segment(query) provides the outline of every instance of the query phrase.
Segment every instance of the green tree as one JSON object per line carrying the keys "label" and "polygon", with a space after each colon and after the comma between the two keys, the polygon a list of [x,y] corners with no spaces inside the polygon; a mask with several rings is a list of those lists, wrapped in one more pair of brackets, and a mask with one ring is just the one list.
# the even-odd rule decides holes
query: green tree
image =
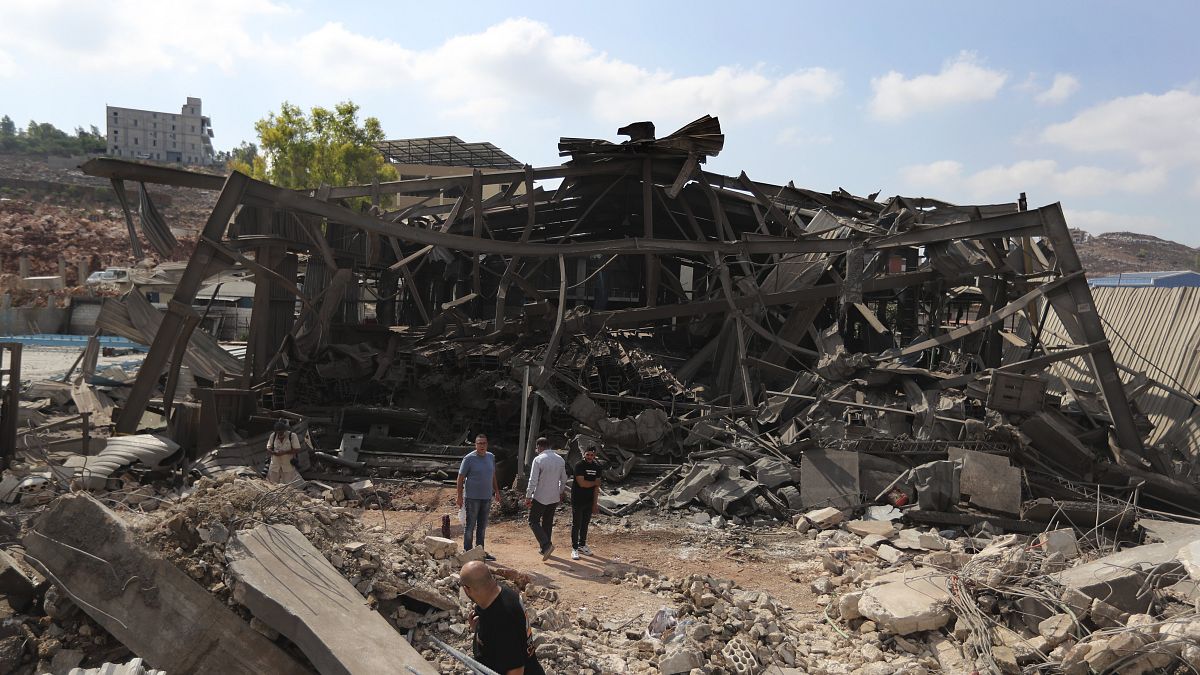
{"label": "green tree", "polygon": [[249,175],[256,175],[255,163],[260,159],[258,152],[258,148],[256,144],[243,141],[239,146],[228,152],[224,153],[224,158],[226,165],[229,170],[236,170]]}
{"label": "green tree", "polygon": [[104,151],[106,147],[105,139],[94,125],[85,131],[82,127],[76,127],[74,135],[63,131],[51,124],[32,121],[23,129],[18,129],[10,117],[6,115],[0,118],[0,151],[25,154],[45,154],[66,155],[85,154]]}
{"label": "green tree", "polygon": [[314,188],[323,183],[333,185],[365,184],[396,179],[397,174],[373,145],[385,139],[379,120],[370,116],[360,123],[358,117],[359,107],[351,101],[338,103],[332,110],[315,106],[307,115],[297,106],[284,101],[278,113],[272,112],[255,124],[259,139],[258,146],[245,143],[234,151],[230,166],[258,178],[286,188]]}

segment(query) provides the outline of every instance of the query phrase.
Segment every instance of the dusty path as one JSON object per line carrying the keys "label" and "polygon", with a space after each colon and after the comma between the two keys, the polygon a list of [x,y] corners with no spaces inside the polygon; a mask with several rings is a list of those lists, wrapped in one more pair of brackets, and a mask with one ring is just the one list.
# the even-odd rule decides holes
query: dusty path
{"label": "dusty path", "polygon": [[[630,570],[656,578],[663,575],[676,578],[699,574],[731,579],[744,588],[766,591],[801,615],[819,611],[807,583],[794,582],[787,573],[788,565],[800,561],[802,554],[795,542],[802,538],[789,527],[751,533],[692,525],[680,519],[641,515],[626,520],[595,516],[589,532],[589,545],[596,555],[570,560],[570,512],[556,514],[553,536],[556,548],[552,557],[543,562],[522,511],[518,519],[493,520],[487,531],[487,550],[504,565],[529,575],[537,584],[557,590],[560,608],[572,612],[594,614],[602,622],[648,621],[659,608],[673,601],[633,583],[616,583],[604,571],[621,574]],[[361,516],[366,526],[380,525],[389,531],[440,534],[441,514],[455,512],[452,490],[430,489],[413,500],[428,505],[432,510],[364,511]],[[453,538],[461,539],[461,526],[455,523]],[[810,561],[816,570],[820,562]]]}

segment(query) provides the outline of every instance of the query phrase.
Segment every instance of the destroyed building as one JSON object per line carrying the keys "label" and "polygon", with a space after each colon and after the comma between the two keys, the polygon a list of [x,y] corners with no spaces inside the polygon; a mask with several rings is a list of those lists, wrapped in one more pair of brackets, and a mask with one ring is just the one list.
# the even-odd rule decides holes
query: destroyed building
{"label": "destroyed building", "polygon": [[[468,174],[302,191],[280,189],[236,174],[227,179],[109,159],[92,160],[83,169],[94,176],[222,191],[156,332],[149,356],[115,422],[118,433],[135,432],[153,398],[157,411],[194,419],[195,438],[177,438],[196,458],[215,449],[223,422],[242,429],[256,410],[286,410],[315,417],[315,442],[324,452],[354,445],[352,464],[395,469],[432,466],[468,433],[488,432],[508,454],[510,475],[519,474],[537,435],[599,440],[615,474],[676,463],[691,454],[732,447],[739,458],[799,461],[806,451],[851,452],[866,459],[863,475],[894,473],[957,448],[1005,456],[1023,468],[1022,497],[1089,498],[1072,481],[1141,487],[1146,497],[1191,510],[1200,507],[1196,488],[1176,478],[1178,454],[1145,439],[1157,438],[1127,393],[1058,204],[1029,210],[1023,199],[1010,204],[958,206],[930,199],[828,194],[707,172],[703,166],[725,143],[717,120],[706,117],[659,139],[649,122],[624,127],[625,143],[564,137],[560,167],[474,170]],[[193,304],[206,279],[236,264],[254,273],[255,294],[244,359],[237,363],[193,330]],[[192,392],[159,391],[197,351],[208,355]],[[1051,366],[1069,360],[1082,367],[1083,380],[1064,381]],[[119,301],[108,302],[99,324],[113,332],[121,322]],[[878,479],[840,488],[870,498]],[[1052,343],[1041,339],[1049,318],[1061,327]]]}
{"label": "destroyed building", "polygon": [[[649,121],[621,128],[628,141],[561,138],[559,167],[515,167],[494,153],[473,169],[383,183],[287,190],[235,173],[222,177],[113,159],[92,159],[83,172],[113,180],[220,192],[215,206],[161,312],[138,291],[103,301],[97,328],[150,346],[134,381],[108,389],[77,378],[67,394],[108,440],[111,470],[72,462],[73,477],[104,482],[129,461],[164,462],[186,476],[223,480],[262,468],[264,436],[278,416],[293,419],[310,447],[301,469],[320,480],[453,475],[470,436],[487,433],[498,456],[502,485],[521,484],[540,435],[571,454],[596,444],[605,463],[606,488],[642,475],[652,482],[602,498],[605,513],[618,516],[652,506],[732,523],[782,522],[836,533],[823,541],[835,549],[848,532],[872,541],[870,563],[905,564],[908,553],[949,550],[939,531],[1036,535],[1078,528],[1098,541],[1137,541],[1139,515],[1200,516],[1195,470],[1197,410],[1186,339],[1160,368],[1127,365],[1151,347],[1125,337],[1148,319],[1120,310],[1122,288],[1089,288],[1060,204],[1030,208],[1023,194],[1013,203],[963,206],[927,198],[827,193],[706,171],[725,143],[717,119],[706,116],[660,139]],[[897,635],[936,630],[975,607],[945,588],[958,581],[922,576],[938,606],[898,618],[888,595],[915,582],[899,573],[837,606],[844,621],[873,622]],[[979,589],[995,589],[987,560],[1002,560],[1005,580],[1051,571],[1095,598],[1042,540],[970,538],[978,559],[938,558]],[[204,330],[220,276],[253,281],[244,348],[232,352]],[[675,588],[705,610],[719,602],[766,605],[709,579]],[[412,166],[465,144],[446,137],[385,149]],[[174,248],[164,221],[149,206],[141,210],[142,233],[160,253]],[[1186,289],[1152,289],[1164,303],[1185,303]],[[842,550],[825,567],[843,570],[863,560]],[[1124,608],[1119,626],[1148,611],[1139,598]],[[115,440],[139,432],[160,433],[153,443]],[[990,641],[974,655],[995,665]],[[93,509],[78,501],[55,506],[60,511]],[[931,532],[892,528],[897,518]]]}

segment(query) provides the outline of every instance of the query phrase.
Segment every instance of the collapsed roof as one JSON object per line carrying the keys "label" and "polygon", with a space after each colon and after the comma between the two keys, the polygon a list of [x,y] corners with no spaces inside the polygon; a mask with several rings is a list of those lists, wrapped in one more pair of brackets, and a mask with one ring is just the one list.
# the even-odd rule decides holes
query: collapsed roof
{"label": "collapsed roof", "polygon": [[[245,391],[262,391],[283,371],[295,375],[276,407],[294,404],[313,386],[352,377],[390,393],[379,401],[392,404],[420,382],[395,373],[451,366],[529,373],[517,392],[535,391],[533,410],[570,416],[589,434],[606,425],[583,399],[670,412],[680,427],[702,418],[727,416],[759,445],[783,457],[811,447],[869,447],[872,437],[943,443],[1005,434],[1004,452],[1052,480],[1146,484],[1163,502],[1197,511],[1200,493],[1178,475],[1167,450],[1144,442],[1151,429],[1130,403],[1060,205],[1028,209],[1023,196],[1015,203],[962,206],[927,198],[856,196],[842,190],[827,193],[707,172],[702,166],[725,145],[718,120],[706,116],[661,139],[647,121],[623,127],[627,141],[561,138],[562,166],[510,169],[479,167],[455,176],[300,190],[282,189],[235,172],[228,179],[110,159],[90,160],[82,169],[95,176],[221,190],[116,427],[133,433],[164,371],[170,383],[196,319],[191,306],[204,279],[235,262],[255,271],[255,302],[243,371],[236,375]],[[596,348],[620,367],[634,363],[659,384],[634,393],[629,372],[603,383]],[[521,448],[529,446],[529,399],[520,392],[488,414],[520,408]],[[1042,376],[1047,367],[1070,358],[1083,365],[1086,383]],[[1042,336],[1052,312],[1059,332],[1052,348]],[[368,391],[355,385],[328,389],[357,399]],[[1046,385],[1067,398],[1051,405],[1041,395]],[[1036,398],[1023,397],[1021,381],[1036,380]],[[880,418],[848,424],[847,411]],[[878,421],[903,416],[900,432]],[[169,383],[162,402],[169,412],[174,394]],[[1016,399],[1005,401],[1002,387],[1016,387]],[[370,209],[354,208],[352,199],[370,199]]]}

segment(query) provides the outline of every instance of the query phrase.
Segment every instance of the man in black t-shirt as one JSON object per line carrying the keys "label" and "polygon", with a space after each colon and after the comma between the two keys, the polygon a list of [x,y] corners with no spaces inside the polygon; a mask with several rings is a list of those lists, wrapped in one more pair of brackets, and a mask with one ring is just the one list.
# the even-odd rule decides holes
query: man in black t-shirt
{"label": "man in black t-shirt", "polygon": [[581,555],[593,555],[587,544],[587,534],[591,516],[598,512],[599,487],[601,480],[601,466],[596,462],[596,446],[588,446],[585,451],[583,460],[577,463],[574,469],[572,484],[572,527],[571,531],[572,545],[572,560],[579,560]]}
{"label": "man in black t-shirt", "polygon": [[477,604],[469,620],[474,633],[473,648],[474,659],[502,675],[546,675],[534,654],[530,631],[519,596],[514,590],[498,583],[485,563],[480,561],[470,561],[460,569],[460,579],[464,592]]}

